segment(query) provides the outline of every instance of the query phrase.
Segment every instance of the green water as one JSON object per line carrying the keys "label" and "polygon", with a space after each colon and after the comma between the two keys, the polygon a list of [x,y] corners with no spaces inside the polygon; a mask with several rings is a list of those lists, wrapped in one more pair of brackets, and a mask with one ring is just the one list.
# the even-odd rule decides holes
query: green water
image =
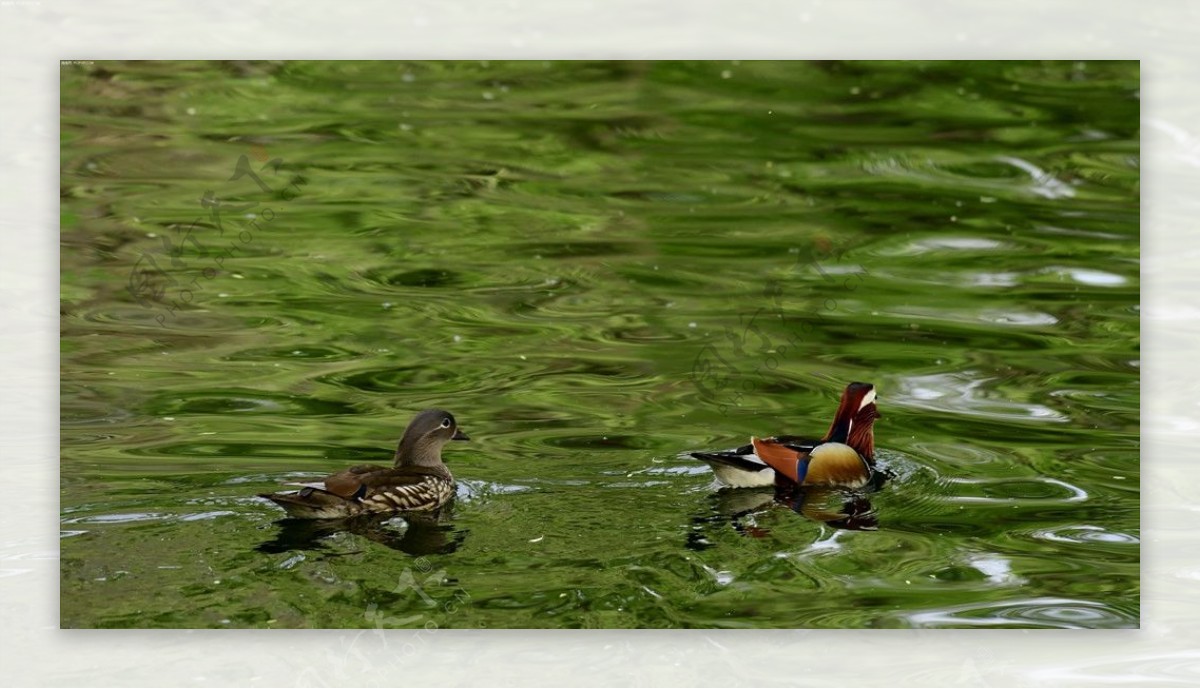
{"label": "green water", "polygon": [[[1139,619],[1139,77],[1137,63],[100,63],[62,69],[61,625],[80,627],[1136,627]],[[475,441],[446,448],[460,490],[451,510],[435,522],[281,523],[282,511],[253,495],[359,462],[386,462],[411,414],[431,405],[450,409]],[[804,506],[773,504],[770,491],[717,491],[708,468],[682,453],[743,444],[751,434],[823,434],[843,386],[858,379],[879,388],[876,453],[895,478],[874,494],[813,494]]]}

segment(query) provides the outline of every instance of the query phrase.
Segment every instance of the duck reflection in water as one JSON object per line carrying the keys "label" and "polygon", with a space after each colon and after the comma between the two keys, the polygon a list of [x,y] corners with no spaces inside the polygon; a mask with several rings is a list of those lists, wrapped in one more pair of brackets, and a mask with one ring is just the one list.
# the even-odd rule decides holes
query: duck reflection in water
{"label": "duck reflection in water", "polygon": [[256,550],[266,553],[281,553],[296,550],[319,550],[328,547],[322,541],[343,532],[354,534],[389,548],[415,556],[446,554],[456,551],[465,539],[468,531],[455,529],[453,524],[432,514],[406,514],[402,516],[392,515],[366,515],[344,519],[320,520],[285,518],[274,523],[281,528],[276,537],[259,545]]}
{"label": "duck reflection in water", "polygon": [[723,489],[710,496],[711,513],[696,516],[692,519],[693,527],[687,539],[687,548],[695,550],[704,550],[712,545],[705,533],[714,526],[729,524],[739,534],[752,538],[763,538],[770,534],[768,529],[756,523],[756,518],[773,504],[779,504],[806,518],[837,529],[864,531],[878,529],[878,514],[867,495],[860,492],[824,487],[792,487],[770,490]]}

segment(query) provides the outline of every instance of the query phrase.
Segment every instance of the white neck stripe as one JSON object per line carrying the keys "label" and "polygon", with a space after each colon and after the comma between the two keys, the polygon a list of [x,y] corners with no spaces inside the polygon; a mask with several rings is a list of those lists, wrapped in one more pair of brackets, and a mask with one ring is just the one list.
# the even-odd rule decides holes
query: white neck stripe
{"label": "white neck stripe", "polygon": [[858,408],[860,410],[875,401],[876,397],[876,392],[873,388],[865,395]]}

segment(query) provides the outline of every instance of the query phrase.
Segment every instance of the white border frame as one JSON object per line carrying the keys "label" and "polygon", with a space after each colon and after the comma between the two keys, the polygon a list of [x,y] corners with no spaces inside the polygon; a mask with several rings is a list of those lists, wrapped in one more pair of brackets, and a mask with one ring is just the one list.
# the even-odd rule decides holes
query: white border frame
{"label": "white border frame", "polygon": [[[5,685],[514,685],[817,685],[840,686],[1121,685],[1200,685],[1200,510],[1193,495],[1199,484],[1196,351],[1200,351],[1200,242],[1191,227],[1200,219],[1200,106],[1197,101],[1197,3],[1184,0],[1114,3],[1056,0],[978,0],[733,2],[699,0],[647,3],[617,0],[579,5],[546,1],[405,3],[347,2],[290,5],[263,0],[155,5],[109,0],[0,0],[3,184],[0,361],[4,362],[0,445],[7,482],[0,517],[0,617]],[[400,659],[373,632],[229,631],[58,631],[58,319],[55,301],[58,291],[58,61],[62,59],[195,58],[611,58],[802,59],[809,58],[1142,59],[1144,203],[1143,510],[1142,631],[704,631],[490,632],[442,631],[422,655]]]}

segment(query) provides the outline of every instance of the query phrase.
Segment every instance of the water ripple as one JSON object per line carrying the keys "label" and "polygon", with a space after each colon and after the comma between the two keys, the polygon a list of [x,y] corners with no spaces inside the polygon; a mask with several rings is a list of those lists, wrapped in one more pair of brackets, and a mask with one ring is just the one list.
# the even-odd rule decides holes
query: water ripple
{"label": "water ripple", "polygon": [[898,391],[888,398],[896,404],[944,413],[970,415],[1000,420],[1027,420],[1065,422],[1069,420],[1066,416],[1043,405],[991,398],[993,394],[986,390],[985,385],[996,378],[980,378],[974,370],[955,373],[933,374],[900,378]]}
{"label": "water ripple", "polygon": [[1033,537],[1053,542],[1074,544],[1139,545],[1141,540],[1134,536],[1118,532],[1114,532],[1100,526],[1088,525],[1081,525],[1077,526],[1063,526],[1035,531]]}
{"label": "water ripple", "polygon": [[[940,479],[949,489],[951,494],[939,496],[943,502],[986,505],[1034,506],[1083,502],[1088,499],[1088,492],[1061,480],[1043,477],[999,479],[980,479],[956,477]],[[977,493],[972,496],[964,493]]]}
{"label": "water ripple", "polygon": [[902,619],[916,627],[1006,627],[1074,629],[1117,628],[1137,628],[1137,618],[1103,604],[1091,601],[1049,597],[1042,597],[980,604],[973,603],[919,611],[902,615]]}

